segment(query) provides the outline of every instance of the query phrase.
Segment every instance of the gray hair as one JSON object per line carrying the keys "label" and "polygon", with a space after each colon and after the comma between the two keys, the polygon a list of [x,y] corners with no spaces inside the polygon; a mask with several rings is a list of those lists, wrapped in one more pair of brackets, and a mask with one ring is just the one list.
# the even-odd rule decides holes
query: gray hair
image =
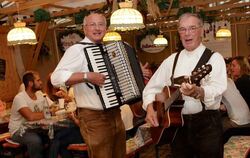
{"label": "gray hair", "polygon": [[183,14],[179,17],[178,21],[179,19],[179,23],[182,19],[190,17],[194,17],[198,19],[199,21],[199,26],[203,26],[203,20],[200,16],[199,14],[195,13],[190,13],[188,12]]}

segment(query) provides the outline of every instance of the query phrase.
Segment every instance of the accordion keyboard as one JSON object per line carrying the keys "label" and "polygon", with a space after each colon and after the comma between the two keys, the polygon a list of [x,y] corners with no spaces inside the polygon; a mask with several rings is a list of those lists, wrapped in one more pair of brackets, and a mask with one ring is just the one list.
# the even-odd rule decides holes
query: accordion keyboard
{"label": "accordion keyboard", "polygon": [[[98,72],[106,76],[105,84],[101,87],[95,86],[95,88],[99,96],[105,110],[106,109],[122,105],[124,104],[128,104],[135,99],[141,98],[142,86],[138,87],[137,82],[138,79],[141,74],[137,74],[137,81],[132,67],[133,66],[140,70],[139,63],[130,63],[131,56],[127,56],[129,52],[126,52],[125,45],[121,42],[115,42],[105,45],[98,45],[91,46],[84,48],[86,58],[88,61],[89,66],[89,70],[94,72]],[[138,61],[133,53],[133,61]],[[144,85],[141,82],[140,85]]]}

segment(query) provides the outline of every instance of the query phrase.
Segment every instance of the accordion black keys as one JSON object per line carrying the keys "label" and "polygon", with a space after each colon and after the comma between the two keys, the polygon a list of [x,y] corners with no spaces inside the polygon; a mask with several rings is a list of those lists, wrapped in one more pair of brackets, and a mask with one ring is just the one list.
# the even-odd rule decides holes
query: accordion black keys
{"label": "accordion black keys", "polygon": [[134,50],[126,44],[122,42],[116,42],[105,45],[91,45],[84,48],[84,52],[88,62],[89,71],[98,72],[105,75],[106,79],[103,87],[95,86],[95,88],[104,108],[107,109],[123,105],[124,104],[130,104],[135,102],[141,99],[144,86],[144,82],[141,69]]}

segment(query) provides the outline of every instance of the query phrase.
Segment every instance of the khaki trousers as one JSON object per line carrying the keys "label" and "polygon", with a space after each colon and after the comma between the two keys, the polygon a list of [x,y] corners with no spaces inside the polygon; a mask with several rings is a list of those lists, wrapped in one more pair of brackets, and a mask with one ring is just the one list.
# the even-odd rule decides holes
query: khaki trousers
{"label": "khaki trousers", "polygon": [[80,127],[81,133],[85,141],[88,146],[88,150],[89,158],[125,158],[126,150],[126,137],[125,128],[121,118],[120,110],[119,108],[111,109],[105,111],[101,110],[100,111],[96,110],[92,110],[83,108],[79,108],[78,114],[80,121]]}

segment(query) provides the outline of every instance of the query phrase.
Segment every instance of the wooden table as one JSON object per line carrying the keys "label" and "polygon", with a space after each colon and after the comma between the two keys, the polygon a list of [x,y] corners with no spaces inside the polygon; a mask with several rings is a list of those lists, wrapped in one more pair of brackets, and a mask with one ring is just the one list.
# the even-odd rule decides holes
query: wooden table
{"label": "wooden table", "polygon": [[33,121],[29,121],[24,124],[25,129],[39,129],[48,130],[48,134],[50,139],[53,139],[54,137],[54,131],[62,128],[66,128],[70,126],[70,120],[64,117],[58,116],[53,116],[49,119],[44,119]]}

